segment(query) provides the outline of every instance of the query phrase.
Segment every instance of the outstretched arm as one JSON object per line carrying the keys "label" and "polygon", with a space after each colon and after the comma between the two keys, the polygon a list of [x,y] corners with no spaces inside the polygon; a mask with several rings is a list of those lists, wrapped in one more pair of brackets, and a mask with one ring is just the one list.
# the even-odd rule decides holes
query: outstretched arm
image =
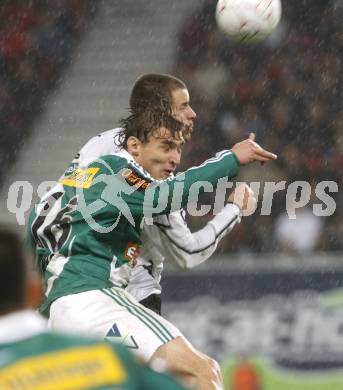
{"label": "outstretched arm", "polygon": [[183,215],[184,211],[178,211],[166,216],[159,216],[155,218],[153,226],[145,225],[144,230],[145,234],[151,239],[157,249],[166,259],[171,260],[184,269],[189,269],[201,264],[209,258],[216,249],[220,240],[233,229],[236,224],[240,222],[242,214],[244,215],[248,210],[255,207],[256,201],[253,192],[246,184],[242,184],[233,191],[228,198],[228,202],[221,211],[201,229],[193,233],[189,229]]}
{"label": "outstretched arm", "polygon": [[201,229],[196,232],[192,233],[185,222],[183,215],[183,211],[178,211],[173,213],[168,216],[162,216],[155,218],[154,225],[158,230],[158,239],[155,230],[154,241],[156,246],[166,259],[171,260],[183,269],[190,269],[206,261],[214,252],[221,238],[226,234],[231,231],[236,224],[240,221],[241,215],[239,207],[232,204],[227,204],[219,214],[218,214]]}

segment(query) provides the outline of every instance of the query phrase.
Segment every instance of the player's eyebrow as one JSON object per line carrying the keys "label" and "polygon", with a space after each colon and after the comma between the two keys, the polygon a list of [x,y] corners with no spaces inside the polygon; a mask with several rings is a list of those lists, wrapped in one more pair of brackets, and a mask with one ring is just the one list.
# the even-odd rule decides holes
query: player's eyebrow
{"label": "player's eyebrow", "polygon": [[186,142],[182,139],[183,140],[169,139],[164,139],[160,142],[163,144],[172,147],[178,148],[182,147],[185,143]]}

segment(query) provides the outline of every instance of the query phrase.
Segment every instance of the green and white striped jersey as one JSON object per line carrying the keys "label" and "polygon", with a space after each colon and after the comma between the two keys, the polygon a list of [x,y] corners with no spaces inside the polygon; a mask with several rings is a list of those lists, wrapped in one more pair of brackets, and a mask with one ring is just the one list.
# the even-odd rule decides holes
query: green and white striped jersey
{"label": "green and white striped jersey", "polygon": [[164,181],[155,181],[142,167],[138,166],[128,152],[122,151],[103,156],[92,162],[85,168],[72,163],[56,185],[41,200],[31,213],[29,221],[29,239],[36,253],[39,267],[46,284],[45,294],[46,298],[41,308],[41,312],[47,314],[51,303],[59,297],[76,293],[115,286],[126,287],[139,252],[141,241],[140,235],[143,218],[166,214],[186,206],[187,202],[197,201],[198,191],[191,191],[193,183],[205,180],[215,186],[218,180],[224,177],[232,177],[237,174],[239,166],[236,156],[229,150],[223,151],[199,166],[190,168],[186,171]]}
{"label": "green and white striped jersey", "polygon": [[140,366],[133,358],[125,347],[110,342],[94,340],[58,334],[47,331],[45,322],[37,313],[27,310],[0,317],[0,390],[7,390],[111,390],[161,390],[185,390],[175,380],[168,376],[152,371],[149,367]]}

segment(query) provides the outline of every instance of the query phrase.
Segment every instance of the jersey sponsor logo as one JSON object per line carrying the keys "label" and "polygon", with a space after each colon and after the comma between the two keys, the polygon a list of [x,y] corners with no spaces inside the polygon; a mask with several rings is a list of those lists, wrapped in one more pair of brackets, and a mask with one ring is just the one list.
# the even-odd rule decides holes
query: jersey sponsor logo
{"label": "jersey sponsor logo", "polygon": [[119,329],[116,323],[114,323],[110,330],[107,333],[105,339],[111,341],[112,337],[118,339],[114,341],[119,342],[118,338],[121,338],[122,340],[121,344],[128,348],[133,349],[137,349],[139,348],[137,343],[133,336],[128,333],[123,335],[122,334],[119,330]]}
{"label": "jersey sponsor logo", "polygon": [[93,346],[86,346],[51,352],[36,356],[24,358],[19,361],[0,369],[0,390],[6,390],[79,390],[124,383],[127,377],[127,374],[124,368],[114,350],[109,346],[99,345]]}
{"label": "jersey sponsor logo", "polygon": [[66,170],[64,174],[64,175],[68,175],[72,173],[77,167],[76,164],[72,163]]}
{"label": "jersey sponsor logo", "polygon": [[98,172],[101,168],[87,168],[85,169],[77,168],[71,172],[70,175],[63,177],[59,182],[64,185],[79,188],[83,188],[87,189],[90,188],[93,182],[94,177]]}
{"label": "jersey sponsor logo", "polygon": [[133,186],[140,190],[145,191],[149,186],[151,182],[147,180],[147,179],[140,176],[139,175],[128,168],[127,168],[122,171],[122,175],[130,186]]}
{"label": "jersey sponsor logo", "polygon": [[132,335],[128,336],[130,337],[125,338],[122,344],[127,348],[134,349],[139,349],[139,347],[136,341]]}
{"label": "jersey sponsor logo", "polygon": [[140,250],[140,246],[137,243],[129,242],[126,247],[124,253],[124,258],[129,262],[131,266],[135,266],[137,262],[137,258],[139,255]]}
{"label": "jersey sponsor logo", "polygon": [[113,325],[106,335],[106,338],[111,337],[122,337],[120,332],[116,323],[113,324]]}

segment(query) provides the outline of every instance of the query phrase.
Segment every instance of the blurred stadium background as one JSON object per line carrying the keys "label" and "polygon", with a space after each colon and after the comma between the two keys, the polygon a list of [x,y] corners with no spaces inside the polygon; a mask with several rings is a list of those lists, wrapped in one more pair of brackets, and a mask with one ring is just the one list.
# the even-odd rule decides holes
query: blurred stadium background
{"label": "blurred stadium background", "polygon": [[[199,163],[217,151],[232,145],[254,131],[260,143],[279,155],[276,163],[244,169],[238,181],[308,181],[314,189],[318,182],[329,180],[337,182],[340,190],[343,167],[343,109],[342,105],[343,43],[343,0],[283,0],[283,18],[278,28],[268,40],[258,45],[242,46],[229,41],[216,27],[214,19],[215,1],[186,0],[107,0],[5,0],[0,3],[0,138],[1,221],[19,224],[13,211],[24,204],[32,205],[30,197],[36,198],[39,186],[43,181],[56,180],[82,144],[95,133],[115,127],[121,117],[125,116],[130,88],[137,77],[143,72],[170,72],[183,79],[189,87],[192,105],[198,114],[194,135],[183,156],[183,168]],[[285,211],[285,190],[275,195],[271,216],[254,215],[244,220],[221,244],[216,256],[203,266],[186,275],[169,269],[165,276],[165,315],[176,323],[195,344],[220,359],[224,366],[228,390],[286,389],[343,389],[342,300],[343,271],[341,253],[343,246],[342,192],[332,194],[338,206],[331,217],[315,217],[311,206],[318,201],[313,195],[309,206],[297,211],[297,219],[290,221]],[[209,216],[202,218],[190,218],[191,229],[199,229]],[[15,181],[26,181],[32,184],[33,194],[27,185],[9,189]],[[18,188],[20,196],[17,202],[13,201]]]}

